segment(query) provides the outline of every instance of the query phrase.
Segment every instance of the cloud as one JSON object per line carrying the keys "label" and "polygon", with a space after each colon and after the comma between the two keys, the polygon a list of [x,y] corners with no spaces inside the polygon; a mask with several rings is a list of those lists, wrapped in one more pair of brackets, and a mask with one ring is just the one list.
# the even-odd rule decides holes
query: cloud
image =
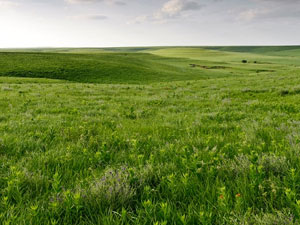
{"label": "cloud", "polygon": [[95,3],[104,2],[110,4],[119,5],[124,6],[122,5],[126,5],[126,2],[121,1],[117,0],[64,0],[68,3],[73,4],[88,4]]}
{"label": "cloud", "polygon": [[0,0],[0,8],[7,8],[19,6],[19,4],[15,2],[7,0]]}
{"label": "cloud", "polygon": [[246,21],[261,20],[271,19],[274,20],[279,19],[296,18],[300,18],[300,0],[253,0],[251,1],[255,3],[253,7],[239,11],[237,19]]}
{"label": "cloud", "polygon": [[93,3],[102,2],[102,0],[67,0],[65,1],[72,4],[87,3]]}
{"label": "cloud", "polygon": [[300,3],[300,0],[253,0],[253,1],[257,2],[261,2],[276,3],[280,3],[284,4],[291,3]]}
{"label": "cloud", "polygon": [[267,11],[266,10],[252,9],[248,9],[246,10],[245,10],[239,13],[237,17],[238,20],[249,21],[253,20],[253,19],[258,17],[258,16],[263,14],[267,14]]}
{"label": "cloud", "polygon": [[90,15],[86,16],[87,19],[96,20],[104,20],[108,19],[108,17],[103,15]]}
{"label": "cloud", "polygon": [[113,4],[123,6],[127,5],[128,4],[122,1],[113,1]]}
{"label": "cloud", "polygon": [[[184,16],[184,12],[189,11],[194,11],[202,9],[205,5],[200,4],[198,0],[169,0],[163,4],[160,9],[150,15],[144,15],[138,16],[132,20],[127,22],[128,25],[135,24],[140,24],[149,21],[149,22],[158,23],[163,23],[169,20],[177,18],[181,18]],[[212,0],[215,1],[221,1],[219,0]]]}
{"label": "cloud", "polygon": [[142,15],[140,16],[139,16],[130,21],[127,22],[128,25],[135,24],[140,24],[146,22],[149,18],[149,16],[147,15]]}
{"label": "cloud", "polygon": [[251,21],[255,19],[258,20],[270,19],[274,20],[274,19],[293,18],[300,18],[300,10],[299,8],[291,9],[287,11],[286,9],[282,9],[278,8],[274,9],[265,8],[259,9],[260,8],[256,9],[250,9],[243,11],[239,13],[238,18],[239,19],[247,21]]}
{"label": "cloud", "polygon": [[158,20],[166,19],[175,18],[179,16],[184,12],[186,11],[190,11],[199,10],[205,6],[201,4],[197,1],[193,0],[169,0],[169,1],[165,3],[159,11],[154,14],[154,18]]}
{"label": "cloud", "polygon": [[104,20],[108,19],[108,17],[104,15],[98,14],[93,14],[91,15],[81,15],[69,17],[71,19],[76,19],[83,20],[81,19],[88,20]]}

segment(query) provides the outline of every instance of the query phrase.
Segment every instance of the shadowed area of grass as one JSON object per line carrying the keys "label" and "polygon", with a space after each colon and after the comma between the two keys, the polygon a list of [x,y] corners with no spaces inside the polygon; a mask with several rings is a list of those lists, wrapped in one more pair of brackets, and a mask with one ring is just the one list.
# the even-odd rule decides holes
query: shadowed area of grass
{"label": "shadowed area of grass", "polygon": [[217,73],[213,71],[204,71],[194,70],[189,66],[190,60],[184,59],[169,58],[157,56],[147,53],[111,53],[89,54],[71,54],[49,53],[0,53],[0,76],[21,77],[29,77],[44,78],[61,79],[79,82],[104,83],[141,83],[169,81],[191,80],[195,80],[214,77],[221,77],[231,75],[228,73]]}

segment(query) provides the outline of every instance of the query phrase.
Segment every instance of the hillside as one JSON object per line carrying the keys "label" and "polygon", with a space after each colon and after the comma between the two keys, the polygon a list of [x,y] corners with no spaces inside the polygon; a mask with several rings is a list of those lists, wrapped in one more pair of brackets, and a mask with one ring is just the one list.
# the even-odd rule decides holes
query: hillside
{"label": "hillside", "polygon": [[[69,81],[99,83],[113,83],[144,84],[154,82],[163,82],[187,80],[194,80],[246,75],[257,72],[283,72],[287,69],[293,69],[293,66],[300,65],[300,59],[295,56],[299,53],[296,47],[294,49],[285,47],[281,48],[269,47],[266,53],[265,48],[251,47],[223,47],[218,50],[196,47],[156,47],[152,48],[118,48],[96,49],[36,49],[29,52],[22,52],[23,50],[0,53],[0,76],[41,78],[60,79]],[[242,60],[248,60],[247,64],[242,63]],[[292,67],[286,68],[289,63]],[[248,48],[250,52],[246,52]]]}
{"label": "hillside", "polygon": [[188,62],[182,60],[186,63],[184,67],[176,65],[175,61],[182,62],[181,60],[174,60],[143,53],[112,53],[90,54],[70,54],[48,53],[0,53],[0,76],[20,77],[43,78],[62,79],[70,81],[84,82],[109,83],[141,83],[165,81],[202,79],[210,76],[210,72],[200,73],[196,73],[190,68]]}
{"label": "hillside", "polygon": [[72,53],[68,54],[54,53],[33,53],[8,52],[0,54],[0,76],[19,77],[44,78],[59,79],[80,82],[103,83],[140,83],[187,80],[195,80],[228,76],[231,75],[228,71],[201,70],[193,68],[188,64],[195,63],[203,64],[203,62],[198,62],[194,60],[162,57],[147,53],[108,53],[86,54],[76,54]]}
{"label": "hillside", "polygon": [[227,47],[205,47],[205,49],[216,50],[220,51],[233,52],[237,52],[252,53],[270,55],[286,55],[284,56],[299,55],[300,53],[300,46],[231,46]]}

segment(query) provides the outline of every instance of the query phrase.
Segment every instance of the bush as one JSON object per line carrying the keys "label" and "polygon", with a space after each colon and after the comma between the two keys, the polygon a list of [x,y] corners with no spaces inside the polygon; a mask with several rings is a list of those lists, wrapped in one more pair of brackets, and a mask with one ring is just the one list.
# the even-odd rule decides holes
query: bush
{"label": "bush", "polygon": [[259,167],[260,165],[263,169],[265,173],[269,174],[280,175],[284,175],[288,170],[288,162],[285,156],[277,156],[273,154],[264,154],[258,161]]}
{"label": "bush", "polygon": [[131,186],[130,181],[130,173],[126,167],[122,167],[121,169],[108,169],[101,178],[94,181],[90,188],[88,195],[90,201],[94,201],[102,206],[107,204],[111,206],[119,207],[119,206],[129,202],[136,194],[136,190]]}

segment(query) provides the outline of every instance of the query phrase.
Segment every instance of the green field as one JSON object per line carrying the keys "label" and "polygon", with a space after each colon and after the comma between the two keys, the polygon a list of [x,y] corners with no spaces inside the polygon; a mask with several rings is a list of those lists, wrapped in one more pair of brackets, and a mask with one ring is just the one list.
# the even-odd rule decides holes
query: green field
{"label": "green field", "polygon": [[153,224],[158,225],[181,224],[254,224],[300,224],[300,46],[283,47],[163,47],[141,48],[67,49],[0,49],[0,224],[37,224]]}

